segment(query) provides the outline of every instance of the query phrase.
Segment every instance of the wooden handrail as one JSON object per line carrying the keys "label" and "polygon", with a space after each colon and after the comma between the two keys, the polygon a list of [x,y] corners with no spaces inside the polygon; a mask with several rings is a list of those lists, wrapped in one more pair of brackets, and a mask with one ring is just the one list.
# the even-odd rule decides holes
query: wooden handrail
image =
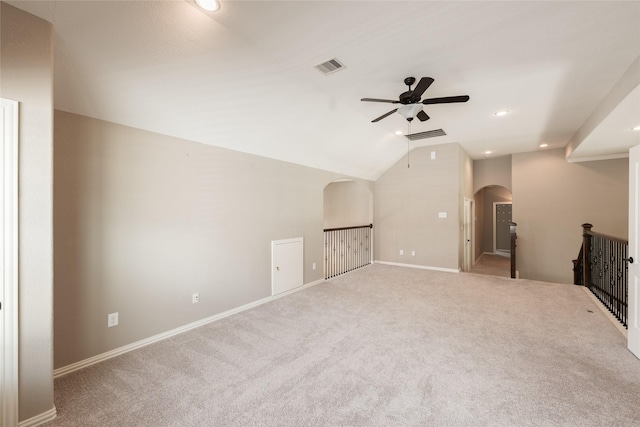
{"label": "wooden handrail", "polygon": [[591,224],[585,223],[587,224],[581,224],[584,229],[584,233],[594,236],[600,237],[619,243],[628,245],[628,240],[593,231],[590,229],[594,226]]}
{"label": "wooden handrail", "polygon": [[353,226],[347,227],[329,228],[322,230],[326,232],[331,231],[345,230],[361,228],[373,228],[373,224],[371,224],[367,225]]}

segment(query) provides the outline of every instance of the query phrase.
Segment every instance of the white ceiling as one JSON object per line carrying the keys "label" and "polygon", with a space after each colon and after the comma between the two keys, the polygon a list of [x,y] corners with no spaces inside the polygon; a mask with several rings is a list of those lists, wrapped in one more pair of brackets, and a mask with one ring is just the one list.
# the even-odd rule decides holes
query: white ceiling
{"label": "white ceiling", "polygon": [[[493,156],[537,150],[540,143],[563,148],[640,53],[640,1],[541,2],[327,1],[222,1],[221,11],[205,14],[189,0],[159,1],[7,1],[55,24],[55,105],[58,109],[160,133],[373,180],[407,152],[406,138],[393,134],[397,130],[407,131],[407,122],[396,113],[375,124],[370,121],[395,107],[390,104],[360,102],[363,97],[394,99],[405,90],[404,77],[433,77],[435,81],[422,98],[469,94],[468,103],[424,106],[431,120],[412,123],[412,132],[444,128],[446,136],[413,142],[412,147],[458,141],[473,159],[483,158],[489,149]],[[347,69],[325,76],[313,67],[335,56]],[[509,109],[509,115],[496,118],[495,111]]]}

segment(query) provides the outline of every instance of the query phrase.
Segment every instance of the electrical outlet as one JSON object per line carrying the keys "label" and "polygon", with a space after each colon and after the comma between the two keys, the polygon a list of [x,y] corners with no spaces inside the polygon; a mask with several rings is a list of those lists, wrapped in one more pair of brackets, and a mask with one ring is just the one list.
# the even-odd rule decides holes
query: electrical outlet
{"label": "electrical outlet", "polygon": [[414,251],[412,251],[411,254],[413,256],[415,256],[416,252]]}
{"label": "electrical outlet", "polygon": [[118,325],[118,317],[119,313],[117,312],[113,313],[108,314],[108,327],[113,327]]}
{"label": "electrical outlet", "polygon": [[195,304],[199,302],[199,294],[197,293],[193,293],[192,296],[192,303]]}
{"label": "electrical outlet", "polygon": [[399,254],[400,255],[404,255],[404,253],[403,249],[400,249]]}

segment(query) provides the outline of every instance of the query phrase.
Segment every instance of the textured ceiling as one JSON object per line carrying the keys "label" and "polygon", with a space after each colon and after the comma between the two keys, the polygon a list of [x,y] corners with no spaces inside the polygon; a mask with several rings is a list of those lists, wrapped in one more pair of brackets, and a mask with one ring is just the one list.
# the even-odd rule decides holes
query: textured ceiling
{"label": "textured ceiling", "polygon": [[[11,1],[7,2],[55,24],[55,105],[58,109],[160,133],[373,180],[407,152],[406,138],[395,135],[395,130],[407,131],[407,122],[397,113],[375,124],[370,121],[395,107],[389,104],[360,102],[363,97],[395,99],[405,89],[403,78],[430,76],[436,80],[422,98],[467,94],[472,98],[468,103],[424,106],[431,120],[412,123],[412,133],[442,128],[448,135],[410,143],[412,147],[457,141],[475,160],[491,149],[493,156],[537,150],[542,142],[553,148],[564,147],[640,53],[640,2],[579,2],[285,1],[223,1],[220,12],[204,13],[189,0],[161,1]],[[347,69],[325,76],[313,67],[335,56]],[[509,115],[496,118],[495,111],[509,109]]]}

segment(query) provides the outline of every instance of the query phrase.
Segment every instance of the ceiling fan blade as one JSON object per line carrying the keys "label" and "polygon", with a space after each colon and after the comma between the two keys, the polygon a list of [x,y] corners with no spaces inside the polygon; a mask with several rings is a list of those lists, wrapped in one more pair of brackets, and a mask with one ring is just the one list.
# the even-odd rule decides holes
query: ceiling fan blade
{"label": "ceiling fan blade", "polygon": [[395,100],[378,99],[374,98],[362,98],[361,101],[372,102],[394,103],[398,103],[401,101]]}
{"label": "ceiling fan blade", "polygon": [[426,99],[422,101],[422,104],[428,105],[433,104],[456,103],[462,102],[466,102],[470,99],[469,96],[465,95],[463,96],[456,96],[436,98],[432,98]]}
{"label": "ceiling fan blade", "polygon": [[427,90],[434,81],[434,79],[429,77],[423,77],[418,83],[414,90],[413,91],[411,97],[413,100],[417,102],[421,97],[423,93]]}
{"label": "ceiling fan blade", "polygon": [[394,113],[397,111],[397,107],[396,109],[392,110],[385,114],[373,120],[372,119],[372,124],[373,123],[377,122]]}
{"label": "ceiling fan blade", "polygon": [[429,120],[430,117],[422,110],[416,116],[419,120],[423,122]]}

